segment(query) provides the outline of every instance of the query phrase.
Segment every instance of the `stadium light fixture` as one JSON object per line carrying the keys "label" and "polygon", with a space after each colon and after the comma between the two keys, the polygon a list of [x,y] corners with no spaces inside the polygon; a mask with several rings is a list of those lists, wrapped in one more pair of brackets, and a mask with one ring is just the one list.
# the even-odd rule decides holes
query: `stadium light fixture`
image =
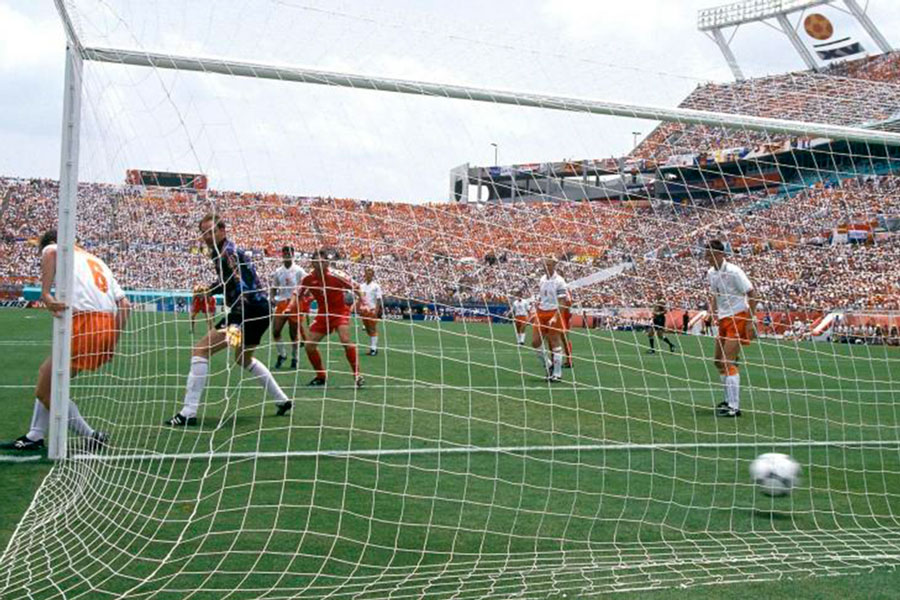
{"label": "stadium light fixture", "polygon": [[781,14],[791,13],[818,5],[829,3],[833,0],[746,0],[698,11],[698,30],[703,31],[709,31],[726,27],[730,27],[776,17]]}

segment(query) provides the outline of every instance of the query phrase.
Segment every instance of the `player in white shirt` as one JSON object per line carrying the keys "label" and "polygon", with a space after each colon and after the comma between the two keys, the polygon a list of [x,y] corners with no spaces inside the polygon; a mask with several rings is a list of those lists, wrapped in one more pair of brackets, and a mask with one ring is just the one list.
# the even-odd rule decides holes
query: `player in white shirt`
{"label": "player in white shirt", "polygon": [[727,417],[741,417],[739,402],[739,389],[740,377],[736,361],[743,345],[748,345],[755,336],[755,316],[758,297],[752,284],[741,268],[726,260],[724,244],[718,240],[712,240],[706,244],[706,256],[710,267],[708,271],[708,280],[711,290],[710,315],[718,319],[718,334],[716,338],[714,361],[724,387],[725,400],[716,407],[718,416]]}
{"label": "player in white shirt", "polygon": [[[540,279],[536,313],[533,325],[532,345],[549,382],[561,382],[562,374],[563,349],[562,332],[563,328],[561,310],[569,307],[571,303],[566,282],[560,274],[556,272],[557,259],[548,257],[544,262],[544,274]],[[552,357],[548,358],[546,347],[550,349]]]}
{"label": "player in white shirt", "polygon": [[280,369],[287,357],[286,345],[281,339],[281,333],[285,324],[288,324],[291,343],[291,369],[297,369],[298,344],[298,332],[300,339],[305,339],[303,317],[297,311],[296,306],[291,304],[291,300],[293,292],[307,273],[303,268],[294,263],[294,249],[290,246],[283,246],[282,251],[283,265],[277,268],[272,277],[271,291],[270,296],[275,305],[272,329],[272,337],[277,349],[278,356],[274,369]]}
{"label": "player in white shirt", "polygon": [[372,357],[378,354],[378,335],[377,324],[382,315],[383,309],[383,292],[379,283],[374,280],[374,270],[370,267],[366,267],[364,277],[364,282],[360,287],[363,303],[357,307],[357,312],[361,318],[364,327],[370,339],[370,348],[367,354]]}
{"label": "player in white shirt", "polygon": [[510,306],[510,311],[515,329],[517,342],[520,346],[525,344],[526,328],[532,308],[530,299],[521,297],[517,298],[513,297],[513,300]]}
{"label": "player in white shirt", "polygon": [[[73,378],[80,372],[96,370],[112,358],[120,333],[124,330],[130,311],[130,304],[109,268],[103,261],[80,248],[75,247],[73,296],[70,306],[56,300],[51,290],[55,280],[57,252],[56,230],[44,234],[40,240],[42,301],[55,318],[62,318],[67,310],[72,309],[72,328],[70,373]],[[29,431],[18,439],[0,446],[4,449],[19,451],[42,450],[48,429],[52,373],[52,356],[46,358],[38,370],[33,416]],[[90,450],[96,450],[107,444],[108,434],[94,430],[80,414],[78,406],[70,400],[68,410],[69,429],[87,439],[85,447]]]}

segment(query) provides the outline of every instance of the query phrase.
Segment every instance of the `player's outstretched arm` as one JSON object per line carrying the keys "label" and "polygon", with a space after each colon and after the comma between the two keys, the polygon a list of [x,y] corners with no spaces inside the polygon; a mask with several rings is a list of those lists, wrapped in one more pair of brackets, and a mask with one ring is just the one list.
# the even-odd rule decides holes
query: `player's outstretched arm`
{"label": "player's outstretched arm", "polygon": [[56,317],[61,317],[66,308],[65,303],[59,302],[52,293],[51,290],[55,280],[57,253],[55,248],[48,247],[42,252],[41,263],[41,283],[42,287],[41,298],[47,309]]}
{"label": "player's outstretched arm", "polygon": [[118,309],[116,315],[116,330],[119,335],[125,330],[131,311],[131,304],[128,299],[124,297],[117,301],[117,305]]}

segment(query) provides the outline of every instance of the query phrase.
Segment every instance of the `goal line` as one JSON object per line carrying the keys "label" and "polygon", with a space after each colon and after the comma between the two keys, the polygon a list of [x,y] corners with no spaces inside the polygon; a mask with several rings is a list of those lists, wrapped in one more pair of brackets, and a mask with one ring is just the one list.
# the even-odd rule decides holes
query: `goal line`
{"label": "goal line", "polygon": [[131,460],[156,460],[235,459],[251,458],[268,459],[293,458],[344,458],[423,455],[476,454],[515,454],[563,452],[627,451],[754,448],[777,446],[781,448],[808,447],[834,447],[851,448],[874,447],[900,447],[900,440],[845,440],[823,441],[788,441],[782,442],[770,440],[754,442],[637,443],[620,443],[569,445],[501,446],[493,447],[465,446],[438,448],[378,449],[254,452],[141,453],[104,455],[100,454],[74,454],[72,460],[108,462]]}

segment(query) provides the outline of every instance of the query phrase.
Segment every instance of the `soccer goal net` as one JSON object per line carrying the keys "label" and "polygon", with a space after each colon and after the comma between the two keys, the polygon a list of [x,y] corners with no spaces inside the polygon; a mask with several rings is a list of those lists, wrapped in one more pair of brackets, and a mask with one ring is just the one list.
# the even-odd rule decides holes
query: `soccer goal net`
{"label": "soccer goal net", "polygon": [[[7,598],[539,598],[852,573],[900,563],[900,417],[897,410],[900,307],[900,135],[890,129],[900,110],[900,83],[862,69],[795,73],[721,84],[600,58],[601,51],[449,12],[439,21],[369,7],[295,1],[191,3],[88,0],[59,2],[71,36],[66,94],[79,96],[76,217],[67,223],[80,247],[106,263],[133,307],[109,362],[71,378],[68,395],[90,426],[109,435],[99,448],[73,431],[0,559],[0,595]],[[4,181],[26,191],[6,211],[22,219],[25,240],[57,224],[58,181]],[[803,469],[787,496],[765,496],[747,472],[752,459],[765,452],[789,454]],[[39,255],[27,242],[0,242],[22,277],[39,286]],[[296,284],[278,280],[291,263],[306,270],[306,295],[290,302]],[[716,256],[743,270],[751,285],[711,265]],[[219,323],[233,325],[223,343],[214,332]],[[225,239],[241,251],[223,259]]]}

